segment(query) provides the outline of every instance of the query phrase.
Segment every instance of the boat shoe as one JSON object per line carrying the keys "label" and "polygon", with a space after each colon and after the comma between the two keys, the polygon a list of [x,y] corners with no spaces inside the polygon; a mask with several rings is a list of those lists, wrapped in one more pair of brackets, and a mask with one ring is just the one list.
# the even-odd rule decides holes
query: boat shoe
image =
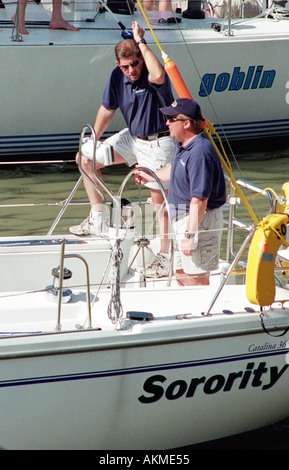
{"label": "boat shoe", "polygon": [[154,278],[158,278],[165,277],[169,276],[170,268],[170,259],[160,253],[158,253],[155,258],[154,260],[149,267],[145,269],[145,273],[146,277]]}
{"label": "boat shoe", "polygon": [[90,213],[88,217],[79,225],[73,226],[69,228],[70,232],[76,235],[82,236],[89,235],[101,235],[102,231],[102,224],[100,219],[94,219]]}

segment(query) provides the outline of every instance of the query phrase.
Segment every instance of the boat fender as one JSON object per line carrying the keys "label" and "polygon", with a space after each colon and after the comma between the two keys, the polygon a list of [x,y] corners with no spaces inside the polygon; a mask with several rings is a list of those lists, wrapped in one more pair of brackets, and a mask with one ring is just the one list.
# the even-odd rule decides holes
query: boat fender
{"label": "boat fender", "polygon": [[289,214],[270,214],[262,219],[261,223],[257,228],[254,235],[249,249],[247,262],[246,283],[246,292],[248,300],[252,303],[262,306],[268,306],[274,301],[275,297],[274,266],[277,252],[281,244],[285,242],[286,236],[287,225],[289,221]]}
{"label": "boat fender", "polygon": [[[170,78],[177,93],[180,98],[183,98],[194,99],[190,91],[187,86],[185,81],[182,76],[176,64],[176,63],[166,56],[164,60],[165,64],[164,68]],[[206,128],[208,124],[206,119],[205,119],[203,115],[202,114],[203,119],[202,124],[202,128],[204,129]]]}
{"label": "boat fender", "polygon": [[205,17],[205,13],[202,9],[202,2],[198,0],[188,0],[188,6],[187,10],[183,11],[182,15],[184,18],[195,19],[204,19]]}
{"label": "boat fender", "polygon": [[135,9],[135,5],[134,1],[130,0],[107,0],[107,5],[112,12],[119,14],[127,15],[131,15],[134,13]]}
{"label": "boat fender", "polygon": [[186,9],[188,10],[183,11],[182,16],[183,18],[194,19],[204,19],[205,17],[205,12],[203,11],[194,10]]}
{"label": "boat fender", "polygon": [[[114,156],[113,147],[105,142],[96,141],[95,161],[97,162],[106,165],[104,166],[111,165],[114,161]],[[94,138],[87,138],[83,140],[81,147],[81,155],[88,159],[93,160],[94,146]]]}

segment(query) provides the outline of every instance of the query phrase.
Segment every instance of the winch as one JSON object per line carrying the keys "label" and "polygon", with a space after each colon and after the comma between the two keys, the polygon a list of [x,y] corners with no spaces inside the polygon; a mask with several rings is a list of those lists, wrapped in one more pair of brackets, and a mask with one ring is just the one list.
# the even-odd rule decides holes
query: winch
{"label": "winch", "polygon": [[[53,284],[46,287],[46,294],[49,300],[53,302],[58,302],[58,298],[60,286],[60,274],[61,270],[59,265],[58,267],[53,268],[51,272],[53,276]],[[70,289],[66,288],[62,288],[62,297],[61,302],[63,303],[67,303],[71,300],[72,292]],[[72,277],[72,273],[69,269],[65,268],[63,270],[63,280],[67,280],[71,278]]]}

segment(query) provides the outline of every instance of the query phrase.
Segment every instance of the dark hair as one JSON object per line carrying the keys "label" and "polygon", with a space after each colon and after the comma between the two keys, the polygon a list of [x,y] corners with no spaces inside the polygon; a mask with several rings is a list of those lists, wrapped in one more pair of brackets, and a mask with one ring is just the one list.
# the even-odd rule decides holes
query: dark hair
{"label": "dark hair", "polygon": [[115,52],[116,60],[118,61],[122,58],[128,58],[134,55],[135,53],[139,59],[142,55],[140,50],[134,39],[126,39],[124,40],[119,42],[115,47]]}

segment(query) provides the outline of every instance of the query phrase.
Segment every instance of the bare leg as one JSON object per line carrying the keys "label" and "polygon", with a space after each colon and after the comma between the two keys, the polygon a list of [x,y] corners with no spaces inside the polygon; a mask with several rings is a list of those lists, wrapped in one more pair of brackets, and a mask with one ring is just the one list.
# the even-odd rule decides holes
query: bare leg
{"label": "bare leg", "polygon": [[[171,11],[172,7],[171,6],[171,0],[159,0],[159,2],[158,7],[159,11]],[[152,11],[154,8],[154,0],[143,0],[143,7],[145,11]]]}
{"label": "bare leg", "polygon": [[[28,0],[21,0],[20,2],[19,9],[20,7],[19,20],[19,33],[22,34],[29,34],[29,33],[25,26],[25,13]],[[17,26],[17,10],[16,12],[12,18],[12,20],[15,26]]]}
{"label": "bare leg", "polygon": [[172,0],[159,0],[159,11],[170,11],[172,10],[171,1]]}
{"label": "bare leg", "polygon": [[[95,212],[101,212],[103,208],[102,207],[102,197],[95,189],[87,178],[84,178],[84,186],[91,206],[91,210]],[[93,172],[93,166],[92,161],[85,158],[83,158],[81,164],[83,169],[95,184],[97,185],[97,181],[95,179]],[[126,164],[127,162],[116,152],[114,152],[114,163],[110,166],[120,164]],[[106,167],[102,164],[96,162],[96,170],[97,174],[101,179],[101,174],[100,169]],[[78,162],[79,157],[77,153],[76,161]]]}
{"label": "bare leg", "polygon": [[[97,212],[102,212],[103,209],[102,204],[102,199],[100,195],[94,188],[91,183],[85,178],[83,179],[85,189],[90,203],[91,209],[92,211]],[[97,182],[95,180],[92,169],[92,165],[90,165],[90,161],[87,167],[85,167],[85,172],[89,175],[92,180],[97,186]],[[100,170],[97,170],[97,174],[101,179],[101,174]]]}
{"label": "bare leg", "polygon": [[199,276],[194,275],[190,275],[186,273],[182,270],[176,270],[176,275],[177,281],[180,286],[184,286],[203,285],[209,285],[209,272],[204,273]]}
{"label": "bare leg", "polygon": [[[164,206],[159,212],[158,217],[158,221],[160,230],[161,240],[161,244],[160,251],[163,253],[169,253],[170,241],[168,233],[169,231],[168,213]],[[88,178],[84,178],[84,186],[91,205],[91,210],[95,212],[102,212],[102,200],[101,196],[87,179]],[[160,190],[151,189],[151,196],[154,208],[157,213],[163,202],[163,196]],[[84,170],[91,179],[97,184],[93,174],[93,170],[92,161],[84,158],[82,161],[82,165]],[[128,163],[116,152],[114,152],[114,161],[113,165]],[[97,163],[96,166],[96,170],[99,177],[101,178],[101,168],[104,168],[104,165]],[[78,155],[76,160],[78,161]]]}
{"label": "bare leg", "polygon": [[[63,29],[73,31],[79,31],[79,29],[71,25],[63,19],[61,10],[62,8],[62,0],[53,0],[53,5],[51,21],[49,27],[52,29]],[[30,34],[26,28],[25,23],[25,17],[26,7],[29,0],[21,0],[20,4],[19,27],[19,34]],[[16,13],[12,18],[12,20],[16,26],[17,19]]]}
{"label": "bare leg", "polygon": [[[159,212],[158,216],[158,220],[160,232],[161,240],[161,245],[160,249],[161,253],[169,253],[170,242],[168,234],[169,231],[168,214],[165,206]],[[163,196],[160,190],[151,189],[151,196],[153,205],[156,212],[159,210],[163,202]]]}
{"label": "bare leg", "polygon": [[52,7],[53,5],[52,11],[52,15],[50,25],[49,27],[52,29],[63,29],[71,31],[79,31],[79,29],[75,27],[70,24],[65,20],[64,19],[62,15],[62,0],[52,0]]}
{"label": "bare leg", "polygon": [[143,9],[146,11],[152,11],[153,9],[154,4],[154,0],[143,0]]}

